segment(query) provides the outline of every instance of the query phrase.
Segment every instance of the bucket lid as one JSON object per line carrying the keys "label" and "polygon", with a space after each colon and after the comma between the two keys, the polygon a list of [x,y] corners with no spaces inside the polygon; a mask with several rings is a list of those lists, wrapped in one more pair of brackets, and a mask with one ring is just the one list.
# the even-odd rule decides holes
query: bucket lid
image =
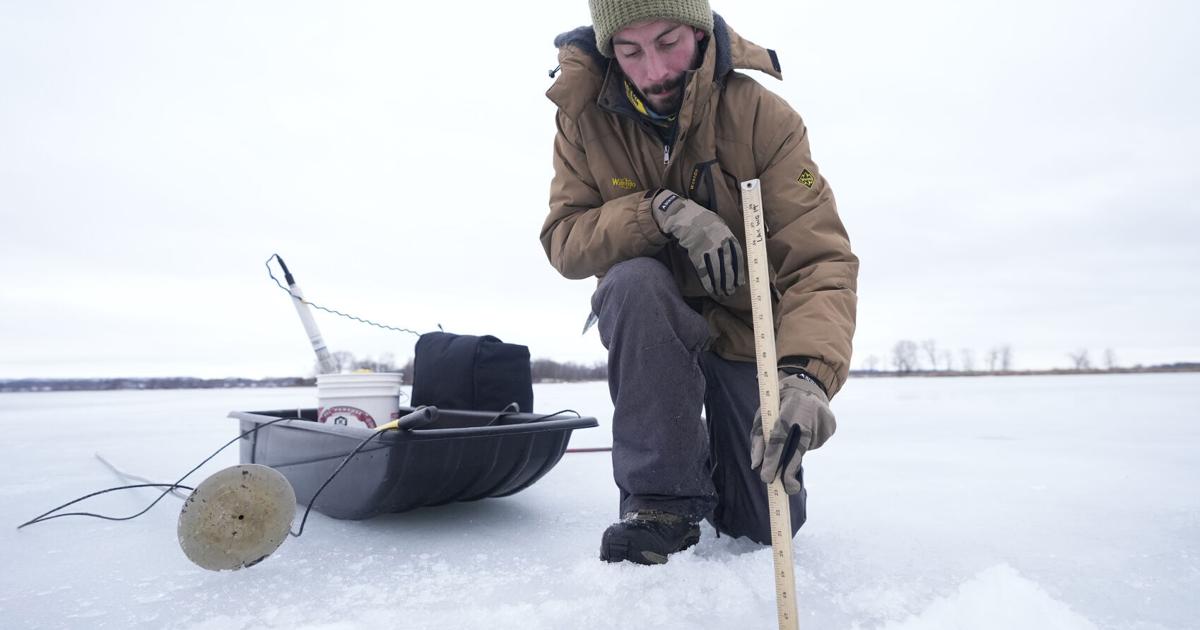
{"label": "bucket lid", "polygon": [[375,372],[371,373],[331,374],[317,374],[317,386],[324,384],[333,385],[366,385],[389,384],[401,385],[402,381],[402,374],[393,372]]}

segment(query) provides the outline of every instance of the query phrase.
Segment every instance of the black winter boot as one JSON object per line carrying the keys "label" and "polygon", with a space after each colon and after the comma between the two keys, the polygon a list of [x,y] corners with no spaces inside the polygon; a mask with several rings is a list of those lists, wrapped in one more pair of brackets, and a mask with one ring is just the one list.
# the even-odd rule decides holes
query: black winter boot
{"label": "black winter boot", "polygon": [[601,560],[612,562],[629,561],[643,565],[662,564],[667,562],[669,554],[684,550],[696,544],[700,537],[698,524],[678,515],[655,510],[643,510],[625,514],[621,521],[610,526],[603,534],[600,555]]}

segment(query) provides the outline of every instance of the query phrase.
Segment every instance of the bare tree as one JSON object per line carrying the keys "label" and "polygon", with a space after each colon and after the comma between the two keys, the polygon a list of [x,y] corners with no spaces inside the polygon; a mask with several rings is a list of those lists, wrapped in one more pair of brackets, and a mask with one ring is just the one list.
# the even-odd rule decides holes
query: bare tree
{"label": "bare tree", "polygon": [[410,386],[413,382],[414,364],[414,358],[410,356],[401,370],[402,374],[402,383]]}
{"label": "bare tree", "polygon": [[903,340],[896,343],[893,349],[893,364],[898,372],[910,372],[919,368],[918,349],[917,344],[910,340]]}
{"label": "bare tree", "polygon": [[390,353],[384,353],[378,358],[366,357],[360,360],[356,360],[351,363],[354,370],[367,370],[378,373],[387,372],[395,372],[399,371],[395,364],[394,354]]}
{"label": "bare tree", "polygon": [[870,355],[865,359],[863,364],[866,371],[872,372],[877,371],[880,361],[878,356],[874,355]]}
{"label": "bare tree", "polygon": [[999,347],[999,357],[1001,370],[1008,373],[1012,368],[1012,350],[1011,345],[1005,344]]}
{"label": "bare tree", "polygon": [[1068,356],[1071,360],[1075,370],[1087,370],[1091,369],[1090,361],[1087,349],[1081,349],[1073,353],[1068,353]]}
{"label": "bare tree", "polygon": [[997,371],[1000,357],[1000,353],[998,348],[994,347],[989,349],[986,355],[986,363],[988,367],[988,371],[993,372]]}
{"label": "bare tree", "polygon": [[938,370],[938,352],[936,342],[934,339],[928,339],[922,342],[922,348],[925,352],[929,360],[930,369],[934,371]]}
{"label": "bare tree", "polygon": [[[357,360],[353,353],[346,351],[336,351],[329,354],[335,371],[333,373],[340,373],[348,371],[356,366]],[[315,373],[318,374],[322,373],[320,362],[315,362]]]}
{"label": "bare tree", "polygon": [[942,351],[942,364],[946,371],[953,371],[953,353],[949,349]]}
{"label": "bare tree", "polygon": [[1112,348],[1107,348],[1105,351],[1105,355],[1104,360],[1106,369],[1112,370],[1118,367],[1117,363],[1117,359],[1115,353]]}
{"label": "bare tree", "polygon": [[974,372],[974,358],[973,351],[964,347],[960,352],[961,356],[961,363],[963,371],[970,372]]}
{"label": "bare tree", "polygon": [[534,382],[572,382],[594,380],[604,380],[607,375],[607,364],[602,362],[585,365],[571,362],[561,363],[548,359],[533,359],[531,363],[531,371]]}

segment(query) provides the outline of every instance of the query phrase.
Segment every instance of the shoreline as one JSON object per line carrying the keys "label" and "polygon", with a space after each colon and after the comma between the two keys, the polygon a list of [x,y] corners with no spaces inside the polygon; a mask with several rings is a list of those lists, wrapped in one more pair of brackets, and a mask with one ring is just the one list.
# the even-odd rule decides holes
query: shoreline
{"label": "shoreline", "polygon": [[[316,387],[315,377],[285,377],[256,379],[240,378],[148,377],[144,378],[68,378],[58,379],[44,378],[0,379],[0,393],[23,393],[81,391],[176,390],[216,389],[248,389],[261,388]],[[999,376],[1009,377],[1034,376],[1188,373],[1200,372],[1200,364],[1194,363],[1177,364],[1145,367],[1079,370],[1071,369],[1016,370],[1002,371],[887,371],[850,370],[850,379],[865,378],[957,378]],[[599,382],[603,379],[565,380],[561,379],[535,379],[534,384],[589,382]]]}

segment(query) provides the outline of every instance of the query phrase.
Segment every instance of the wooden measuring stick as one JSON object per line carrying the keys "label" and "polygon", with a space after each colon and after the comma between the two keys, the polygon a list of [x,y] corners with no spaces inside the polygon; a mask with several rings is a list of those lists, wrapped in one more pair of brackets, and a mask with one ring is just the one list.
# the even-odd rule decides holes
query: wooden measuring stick
{"label": "wooden measuring stick", "polygon": [[[779,394],[774,319],[771,306],[770,281],[766,245],[766,230],[759,179],[741,182],[742,204],[744,222],[756,359],[764,444],[768,443],[773,429],[778,419]],[[798,630],[792,545],[792,532],[789,501],[781,480],[778,476],[768,486],[768,497],[778,621],[779,630]]]}

